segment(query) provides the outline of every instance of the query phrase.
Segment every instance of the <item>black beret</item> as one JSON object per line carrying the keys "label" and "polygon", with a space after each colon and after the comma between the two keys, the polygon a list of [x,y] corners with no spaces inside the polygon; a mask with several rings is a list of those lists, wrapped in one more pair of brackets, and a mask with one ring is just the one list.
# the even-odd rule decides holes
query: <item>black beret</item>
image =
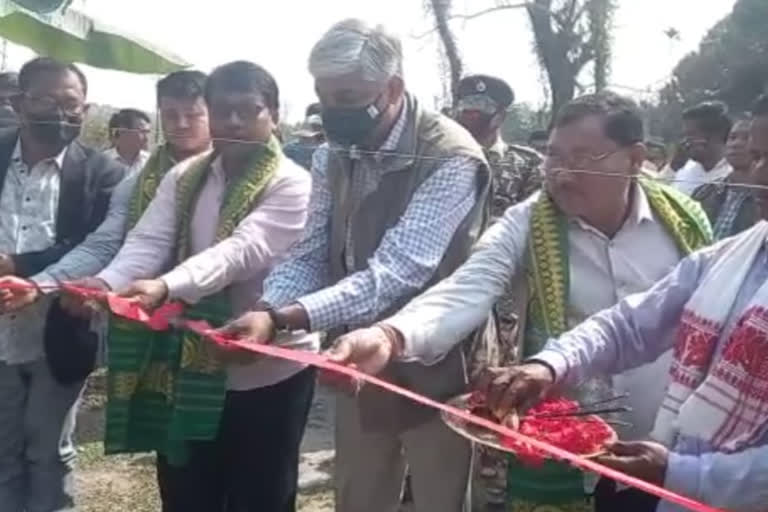
{"label": "black beret", "polygon": [[460,99],[468,96],[477,95],[484,95],[490,98],[502,108],[507,109],[514,101],[514,93],[511,87],[502,79],[487,75],[476,74],[478,75],[468,75],[461,79],[458,86],[458,98]]}

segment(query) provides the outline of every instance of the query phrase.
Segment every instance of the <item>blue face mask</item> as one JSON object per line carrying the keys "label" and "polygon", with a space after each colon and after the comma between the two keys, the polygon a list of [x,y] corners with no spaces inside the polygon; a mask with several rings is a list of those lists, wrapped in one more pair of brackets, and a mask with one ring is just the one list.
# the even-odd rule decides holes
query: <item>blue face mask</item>
{"label": "blue face mask", "polygon": [[359,107],[332,107],[324,108],[322,112],[323,127],[329,140],[345,146],[360,146],[369,140],[380,120],[383,112],[375,105],[381,96],[379,96],[371,104]]}

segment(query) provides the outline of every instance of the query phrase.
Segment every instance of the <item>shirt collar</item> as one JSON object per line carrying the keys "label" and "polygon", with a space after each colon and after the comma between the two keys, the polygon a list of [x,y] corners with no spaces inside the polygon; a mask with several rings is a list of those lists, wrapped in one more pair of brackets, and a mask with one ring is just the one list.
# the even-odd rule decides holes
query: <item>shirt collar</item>
{"label": "shirt collar", "polygon": [[638,183],[634,183],[632,189],[632,205],[627,220],[633,224],[638,225],[646,221],[654,221],[654,216],[646,194],[643,189]]}
{"label": "shirt collar", "polygon": [[705,169],[701,163],[690,158],[683,168],[690,169],[697,169],[705,173],[717,173],[725,168],[730,166],[725,158],[722,158],[713,168],[708,171]]}
{"label": "shirt collar", "polygon": [[397,120],[393,126],[387,138],[376,153],[372,157],[379,163],[386,156],[386,152],[394,151],[397,147],[405,127],[407,118],[407,104],[404,102]]}
{"label": "shirt collar", "polygon": [[107,150],[106,153],[108,156],[129,167],[133,167],[134,165],[141,164],[148,159],[149,153],[145,150],[141,150],[137,155],[133,162],[129,162],[122,157],[115,147],[114,147]]}
{"label": "shirt collar", "polygon": [[[645,222],[654,222],[655,218],[651,207],[647,197],[641,186],[636,183],[631,188],[632,200],[630,210],[624,223],[621,229],[627,226],[637,226]],[[581,228],[590,231],[599,232],[585,221],[580,218],[574,218],[571,220]]]}
{"label": "shirt collar", "polygon": [[504,157],[507,152],[508,148],[507,144],[503,140],[499,135],[496,140],[487,150],[488,153],[496,158],[501,159]]}
{"label": "shirt collar", "polygon": [[[63,162],[67,151],[70,145],[66,145],[57,155],[47,158],[40,162],[46,162],[46,161],[55,163],[59,170],[63,167]],[[22,148],[21,137],[19,137],[14,148],[11,158],[12,161],[20,163],[23,163],[22,152]]]}

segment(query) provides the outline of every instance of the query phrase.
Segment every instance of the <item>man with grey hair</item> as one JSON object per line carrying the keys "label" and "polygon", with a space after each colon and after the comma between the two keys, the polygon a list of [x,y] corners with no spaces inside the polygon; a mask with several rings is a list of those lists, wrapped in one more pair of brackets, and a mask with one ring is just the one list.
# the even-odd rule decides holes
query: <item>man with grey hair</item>
{"label": "man with grey hair", "polygon": [[[486,213],[489,173],[482,150],[467,131],[446,117],[426,110],[404,88],[401,42],[380,27],[348,19],[333,26],[312,49],[309,66],[322,107],[323,123],[329,142],[319,147],[312,160],[313,186],[308,222],[302,239],[266,280],[260,310],[243,316],[225,329],[257,340],[272,341],[278,332],[327,331],[331,340],[356,327],[365,326],[387,316],[434,283],[451,273],[468,255],[487,218]],[[446,428],[434,412],[365,386],[354,395],[340,394],[337,399],[336,438],[336,510],[340,512],[389,512],[398,508],[406,465],[411,475],[416,512],[457,512],[464,510],[472,446]],[[466,385],[465,354],[494,353],[488,347],[461,347],[433,366],[404,362],[392,364],[385,376],[396,383],[442,400],[462,392]]]}

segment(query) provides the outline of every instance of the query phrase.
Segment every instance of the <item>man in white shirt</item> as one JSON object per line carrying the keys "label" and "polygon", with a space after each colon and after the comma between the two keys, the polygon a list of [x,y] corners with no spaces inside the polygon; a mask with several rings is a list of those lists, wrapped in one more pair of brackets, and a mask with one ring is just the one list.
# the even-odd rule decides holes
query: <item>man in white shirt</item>
{"label": "man in white shirt", "polygon": [[686,110],[683,114],[683,122],[684,144],[690,157],[687,163],[674,175],[674,186],[682,192],[691,195],[695,189],[704,184],[724,179],[732,172],[732,168],[725,158],[725,150],[726,142],[732,126],[732,122],[728,115],[728,110],[726,105],[720,102],[705,102]]}
{"label": "man in white shirt", "polygon": [[[546,191],[508,209],[502,218],[484,234],[468,261],[452,275],[412,301],[398,313],[370,329],[355,331],[340,340],[332,354],[337,360],[356,363],[361,369],[375,373],[390,359],[434,364],[482,321],[512,282],[516,300],[523,309],[516,357],[526,358],[549,338],[579,323],[591,314],[633,293],[646,289],[672,269],[684,255],[709,242],[712,233],[703,210],[689,198],[669,188],[647,180],[636,180],[645,157],[642,121],[632,101],[606,92],[576,99],[561,111],[549,141],[545,161]],[[635,414],[628,418],[636,427],[626,434],[634,438],[648,433],[663,395],[669,356],[656,363],[623,375],[613,383],[616,388],[630,391]],[[507,491],[510,510],[529,510],[530,506],[556,505],[564,510],[585,510],[585,498],[574,478],[581,478],[564,469],[558,478],[536,477],[540,499],[534,503]],[[593,397],[607,391],[606,383],[594,382],[581,395]],[[530,475],[533,470],[510,463],[509,472]]]}
{"label": "man in white shirt", "polygon": [[147,114],[139,110],[129,108],[120,110],[111,117],[109,123],[109,134],[113,147],[105,151],[106,155],[124,164],[129,170],[129,175],[143,168],[149,158],[148,145],[149,136],[151,129],[151,120]]}
{"label": "man in white shirt", "polygon": [[[253,63],[238,61],[218,67],[207,79],[205,94],[214,149],[180,162],[163,176],[154,197],[113,261],[97,277],[103,287],[115,290],[151,309],[169,299],[187,304],[186,314],[217,323],[253,307],[261,296],[263,280],[285,251],[303,232],[312,179],[302,168],[284,156],[273,133],[278,119],[279,91],[270,73]],[[294,511],[298,471],[298,452],[314,387],[314,371],[301,365],[265,358],[227,366],[211,344],[199,338],[165,333],[135,359],[131,350],[150,335],[134,325],[126,326],[112,318],[109,341],[109,386],[105,448],[110,453],[156,450],[158,454],[158,479],[164,512],[205,512],[227,508],[234,510]],[[149,375],[140,371],[144,358],[172,383],[173,397]],[[289,340],[295,348],[318,350],[318,337],[298,337]],[[154,347],[175,346],[185,363],[178,367]],[[173,409],[157,415],[158,398]],[[126,388],[120,384],[137,377],[137,385]],[[158,427],[146,430],[147,423]],[[131,331],[139,336],[131,340]]]}

